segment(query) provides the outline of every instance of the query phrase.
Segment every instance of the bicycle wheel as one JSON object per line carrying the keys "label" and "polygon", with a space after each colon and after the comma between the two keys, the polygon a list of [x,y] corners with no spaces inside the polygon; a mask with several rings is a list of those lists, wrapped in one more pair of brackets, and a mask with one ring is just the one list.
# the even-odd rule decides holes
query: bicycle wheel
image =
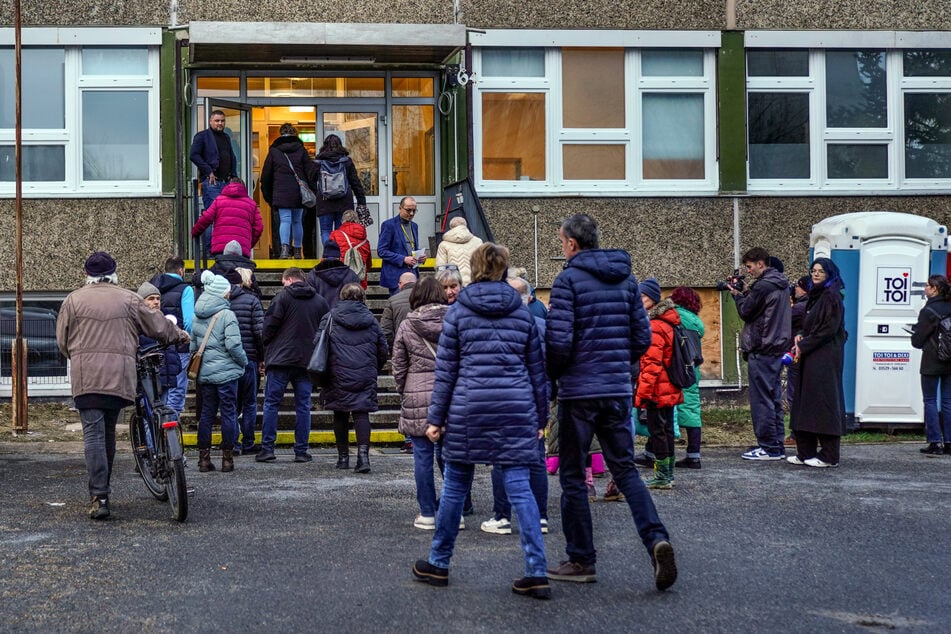
{"label": "bicycle wheel", "polygon": [[165,430],[166,439],[168,448],[169,472],[166,484],[167,497],[172,510],[173,518],[180,522],[185,522],[188,512],[188,503],[185,470],[182,456],[182,452],[177,429]]}
{"label": "bicycle wheel", "polygon": [[165,486],[156,481],[153,475],[153,456],[147,445],[145,433],[144,421],[138,413],[133,413],[130,418],[129,429],[134,459],[139,473],[150,493],[156,498],[162,501],[167,499]]}

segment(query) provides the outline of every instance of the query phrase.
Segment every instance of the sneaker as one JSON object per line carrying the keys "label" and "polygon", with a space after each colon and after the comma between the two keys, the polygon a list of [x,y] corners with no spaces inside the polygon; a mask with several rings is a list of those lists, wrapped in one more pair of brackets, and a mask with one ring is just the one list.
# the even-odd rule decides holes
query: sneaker
{"label": "sneaker", "polygon": [[427,560],[417,560],[413,567],[413,574],[416,580],[438,587],[444,587],[448,585],[448,568],[444,568],[432,565]]}
{"label": "sneaker", "polygon": [[465,519],[461,517],[460,520],[458,530],[465,530],[466,526],[465,521]]}
{"label": "sneaker", "polygon": [[399,452],[403,454],[413,454],[413,444],[411,440],[406,440],[402,446],[400,447]]}
{"label": "sneaker", "polygon": [[548,520],[545,518],[541,518],[540,523],[541,533],[543,534],[547,534],[549,533],[549,529]]}
{"label": "sneaker", "polygon": [[651,558],[654,569],[655,577],[655,586],[660,591],[664,591],[673,585],[677,578],[677,571],[673,549],[670,543],[664,539],[654,544],[651,550]]}
{"label": "sneaker", "polygon": [[90,512],[90,518],[96,520],[102,520],[107,519],[110,515],[110,511],[107,496],[92,496],[92,506]]}
{"label": "sneaker", "polygon": [[757,461],[775,461],[780,460],[784,457],[784,453],[770,453],[760,447],[754,447],[742,454],[742,458],[746,460]]}
{"label": "sneaker", "polygon": [[811,467],[822,468],[830,468],[837,467],[837,464],[828,463],[816,457],[804,460],[804,464]]}
{"label": "sneaker", "polygon": [[602,499],[607,502],[614,501],[623,501],[625,496],[621,493],[613,479],[608,482],[605,493]]}
{"label": "sneaker", "polygon": [[255,455],[261,452],[262,448],[259,444],[255,444],[250,446],[241,448],[241,455]]}
{"label": "sneaker", "polygon": [[645,467],[652,468],[654,463],[654,457],[644,453],[636,455],[634,462],[636,465]]}
{"label": "sneaker", "polygon": [[510,520],[503,517],[493,517],[481,523],[480,531],[492,534],[507,535],[512,534],[512,529]]}
{"label": "sneaker", "polygon": [[594,565],[583,565],[575,562],[567,561],[562,561],[556,569],[548,569],[548,577],[553,580],[574,582],[581,583],[591,583],[596,582],[596,571]]}
{"label": "sneaker", "polygon": [[415,528],[423,530],[435,530],[435,516],[425,516],[420,514],[416,516],[413,525]]}
{"label": "sneaker", "polygon": [[942,455],[946,452],[942,447],[941,443],[933,442],[934,443],[929,443],[927,447],[919,449],[921,453],[927,455]]}
{"label": "sneaker", "polygon": [[512,586],[513,593],[524,596],[528,596],[532,598],[544,600],[550,599],[551,591],[547,577],[524,577],[515,581]]}
{"label": "sneaker", "polygon": [[262,448],[260,452],[254,457],[257,462],[272,462],[276,460],[276,457],[273,450],[269,449]]}
{"label": "sneaker", "polygon": [[297,463],[305,463],[310,462],[314,459],[312,457],[309,453],[305,452],[301,453],[295,455],[294,462]]}
{"label": "sneaker", "polygon": [[675,467],[679,468],[696,469],[701,469],[702,467],[700,458],[686,457],[680,460],[679,460],[674,463]]}
{"label": "sneaker", "polygon": [[793,455],[786,458],[787,463],[799,466],[807,464],[796,455]]}

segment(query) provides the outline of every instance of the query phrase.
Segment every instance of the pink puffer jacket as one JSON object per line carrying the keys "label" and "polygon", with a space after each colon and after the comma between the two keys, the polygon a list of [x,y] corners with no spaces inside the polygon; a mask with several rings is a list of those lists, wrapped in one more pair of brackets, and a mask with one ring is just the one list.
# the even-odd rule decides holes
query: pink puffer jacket
{"label": "pink puffer jacket", "polygon": [[224,187],[222,191],[209,208],[204,211],[192,229],[192,237],[197,237],[210,226],[214,226],[211,245],[211,254],[218,254],[223,252],[228,242],[235,239],[241,246],[243,255],[250,258],[251,250],[263,233],[263,221],[259,210],[254,200],[249,197],[245,185],[239,182],[231,182]]}

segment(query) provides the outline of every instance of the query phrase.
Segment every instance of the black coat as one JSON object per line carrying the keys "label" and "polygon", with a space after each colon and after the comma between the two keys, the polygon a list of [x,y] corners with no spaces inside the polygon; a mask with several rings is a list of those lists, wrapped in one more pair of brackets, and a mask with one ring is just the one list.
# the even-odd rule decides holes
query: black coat
{"label": "black coat", "polygon": [[315,289],[325,300],[330,308],[334,308],[339,300],[339,293],[341,288],[348,283],[361,283],[360,279],[342,260],[332,259],[324,259],[313,268],[307,275],[307,283]]}
{"label": "black coat", "polygon": [[313,349],[312,343],[321,319],[329,310],[327,304],[312,287],[301,281],[286,286],[274,297],[265,314],[263,329],[263,340],[265,348],[265,362],[267,367],[278,366],[306,369]]}
{"label": "black coat", "polygon": [[[301,140],[296,136],[281,136],[272,143],[263,167],[260,178],[261,191],[264,198],[273,208],[303,208],[297,178],[306,184],[312,180],[314,167]],[[288,164],[288,158],[294,169]]]}
{"label": "black coat", "polygon": [[232,285],[230,300],[231,309],[237,317],[241,335],[242,345],[249,362],[255,362],[264,359],[263,330],[264,312],[260,300],[249,290],[236,285]]}
{"label": "black coat", "polygon": [[791,414],[791,426],[793,430],[832,435],[842,435],[844,431],[844,396],[842,384],[844,357],[844,346],[847,336],[844,326],[844,307],[840,285],[835,284],[831,287],[817,286],[810,291],[801,333],[798,382],[794,387],[794,397]]}
{"label": "black coat", "polygon": [[329,358],[330,376],[329,385],[322,390],[321,397],[325,409],[336,411],[348,411],[371,412],[377,410],[377,377],[387,361],[387,348],[385,338],[375,317],[363,302],[342,299],[324,320],[333,319],[332,325],[322,323],[320,327],[330,327],[330,339]]}
{"label": "black coat", "polygon": [[[355,208],[354,201],[354,196],[356,196],[357,205],[366,205],[366,198],[364,188],[352,160],[345,152],[323,152],[318,154],[314,163],[311,187],[317,195],[316,211],[318,216],[334,213],[341,213],[347,210]],[[317,185],[319,177],[319,161],[324,160],[338,161],[342,158],[347,162],[347,177],[350,190],[343,196],[336,199],[325,200],[319,193]]]}
{"label": "black coat", "polygon": [[920,374],[932,376],[944,376],[951,375],[951,362],[939,361],[937,353],[936,333],[940,320],[951,314],[951,304],[945,297],[935,297],[930,299],[919,313],[917,323],[914,327],[911,342],[914,347],[922,350]]}

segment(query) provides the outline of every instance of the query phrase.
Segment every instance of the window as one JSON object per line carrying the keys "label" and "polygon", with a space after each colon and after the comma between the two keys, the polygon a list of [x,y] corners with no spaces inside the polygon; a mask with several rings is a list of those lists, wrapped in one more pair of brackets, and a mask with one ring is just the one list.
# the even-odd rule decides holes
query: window
{"label": "window", "polygon": [[631,195],[675,192],[716,193],[717,181],[715,142],[714,58],[713,49],[689,48],[632,48],[602,44],[598,46],[529,47],[511,46],[486,46],[474,49],[475,83],[476,175],[481,194],[532,195],[551,193]]}
{"label": "window", "polygon": [[947,188],[951,181],[951,51],[943,49],[838,48],[825,50],[750,48],[747,53],[747,100],[750,191],[795,190],[887,191]]}
{"label": "window", "polygon": [[[159,190],[159,155],[158,46],[117,45],[25,46],[22,55],[23,175],[24,193],[28,195],[77,195],[156,194]],[[14,137],[15,133],[14,74],[14,49],[8,45],[0,48],[0,196],[13,194],[15,175]],[[80,36],[76,38],[58,38],[86,42],[91,38]]]}

